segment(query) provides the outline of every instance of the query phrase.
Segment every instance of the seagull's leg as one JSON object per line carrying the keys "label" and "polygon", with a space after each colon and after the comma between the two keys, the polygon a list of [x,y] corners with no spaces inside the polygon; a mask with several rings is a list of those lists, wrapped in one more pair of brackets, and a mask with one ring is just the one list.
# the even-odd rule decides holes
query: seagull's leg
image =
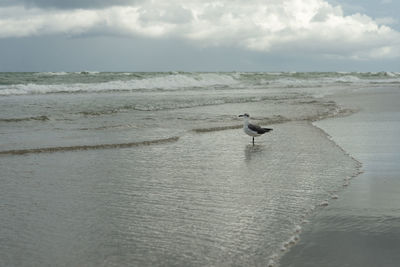
{"label": "seagull's leg", "polygon": [[254,138],[253,136],[252,143],[253,141],[253,147],[254,145]]}

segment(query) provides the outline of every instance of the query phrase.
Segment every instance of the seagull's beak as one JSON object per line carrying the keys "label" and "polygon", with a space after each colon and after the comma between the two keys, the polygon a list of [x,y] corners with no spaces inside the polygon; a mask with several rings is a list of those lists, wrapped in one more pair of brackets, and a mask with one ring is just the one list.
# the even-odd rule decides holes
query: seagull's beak
{"label": "seagull's beak", "polygon": [[237,117],[244,117],[244,115],[240,115]]}

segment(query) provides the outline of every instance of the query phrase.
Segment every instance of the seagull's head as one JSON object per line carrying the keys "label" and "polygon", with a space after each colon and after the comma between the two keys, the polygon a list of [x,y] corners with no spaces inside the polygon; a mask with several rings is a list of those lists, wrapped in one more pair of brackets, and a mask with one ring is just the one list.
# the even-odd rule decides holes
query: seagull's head
{"label": "seagull's head", "polygon": [[244,114],[237,116],[240,117],[249,118],[249,114],[246,113]]}

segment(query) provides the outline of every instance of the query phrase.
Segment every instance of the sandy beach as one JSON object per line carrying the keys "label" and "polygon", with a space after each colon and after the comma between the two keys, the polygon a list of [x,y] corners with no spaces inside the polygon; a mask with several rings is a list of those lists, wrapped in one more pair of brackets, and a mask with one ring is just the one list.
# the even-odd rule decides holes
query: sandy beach
{"label": "sandy beach", "polygon": [[398,266],[400,259],[399,249],[400,245],[400,227],[399,223],[400,215],[400,159],[399,155],[400,147],[399,143],[400,129],[400,109],[398,102],[400,95],[398,88],[389,89],[376,88],[350,94],[337,95],[330,98],[340,104],[356,108],[360,111],[348,117],[324,120],[314,123],[329,134],[335,142],[363,164],[363,173],[357,177],[351,180],[347,188],[338,195],[338,200],[330,202],[326,208],[311,219],[311,223],[305,225],[299,243],[286,254],[281,261],[281,266],[385,266],[389,267]]}

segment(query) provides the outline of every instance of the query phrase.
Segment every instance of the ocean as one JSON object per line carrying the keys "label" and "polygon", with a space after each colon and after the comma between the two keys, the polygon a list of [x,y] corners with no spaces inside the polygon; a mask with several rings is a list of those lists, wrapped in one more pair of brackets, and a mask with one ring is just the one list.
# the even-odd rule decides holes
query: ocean
{"label": "ocean", "polygon": [[[70,266],[276,266],[284,253],[298,242],[303,227],[312,217],[334,200],[360,172],[361,163],[341,147],[325,132],[312,123],[328,118],[345,116],[358,112],[354,108],[340,105],[328,97],[333,94],[364,91],[369,88],[400,86],[400,73],[387,72],[369,73],[303,73],[295,72],[259,73],[225,72],[201,73],[174,72],[164,73],[110,73],[85,71],[74,73],[57,72],[35,73],[0,73],[0,218],[0,266],[41,266],[45,265]],[[273,128],[272,132],[257,138],[254,146],[242,130],[242,122],[238,115],[249,112],[252,122]]]}

